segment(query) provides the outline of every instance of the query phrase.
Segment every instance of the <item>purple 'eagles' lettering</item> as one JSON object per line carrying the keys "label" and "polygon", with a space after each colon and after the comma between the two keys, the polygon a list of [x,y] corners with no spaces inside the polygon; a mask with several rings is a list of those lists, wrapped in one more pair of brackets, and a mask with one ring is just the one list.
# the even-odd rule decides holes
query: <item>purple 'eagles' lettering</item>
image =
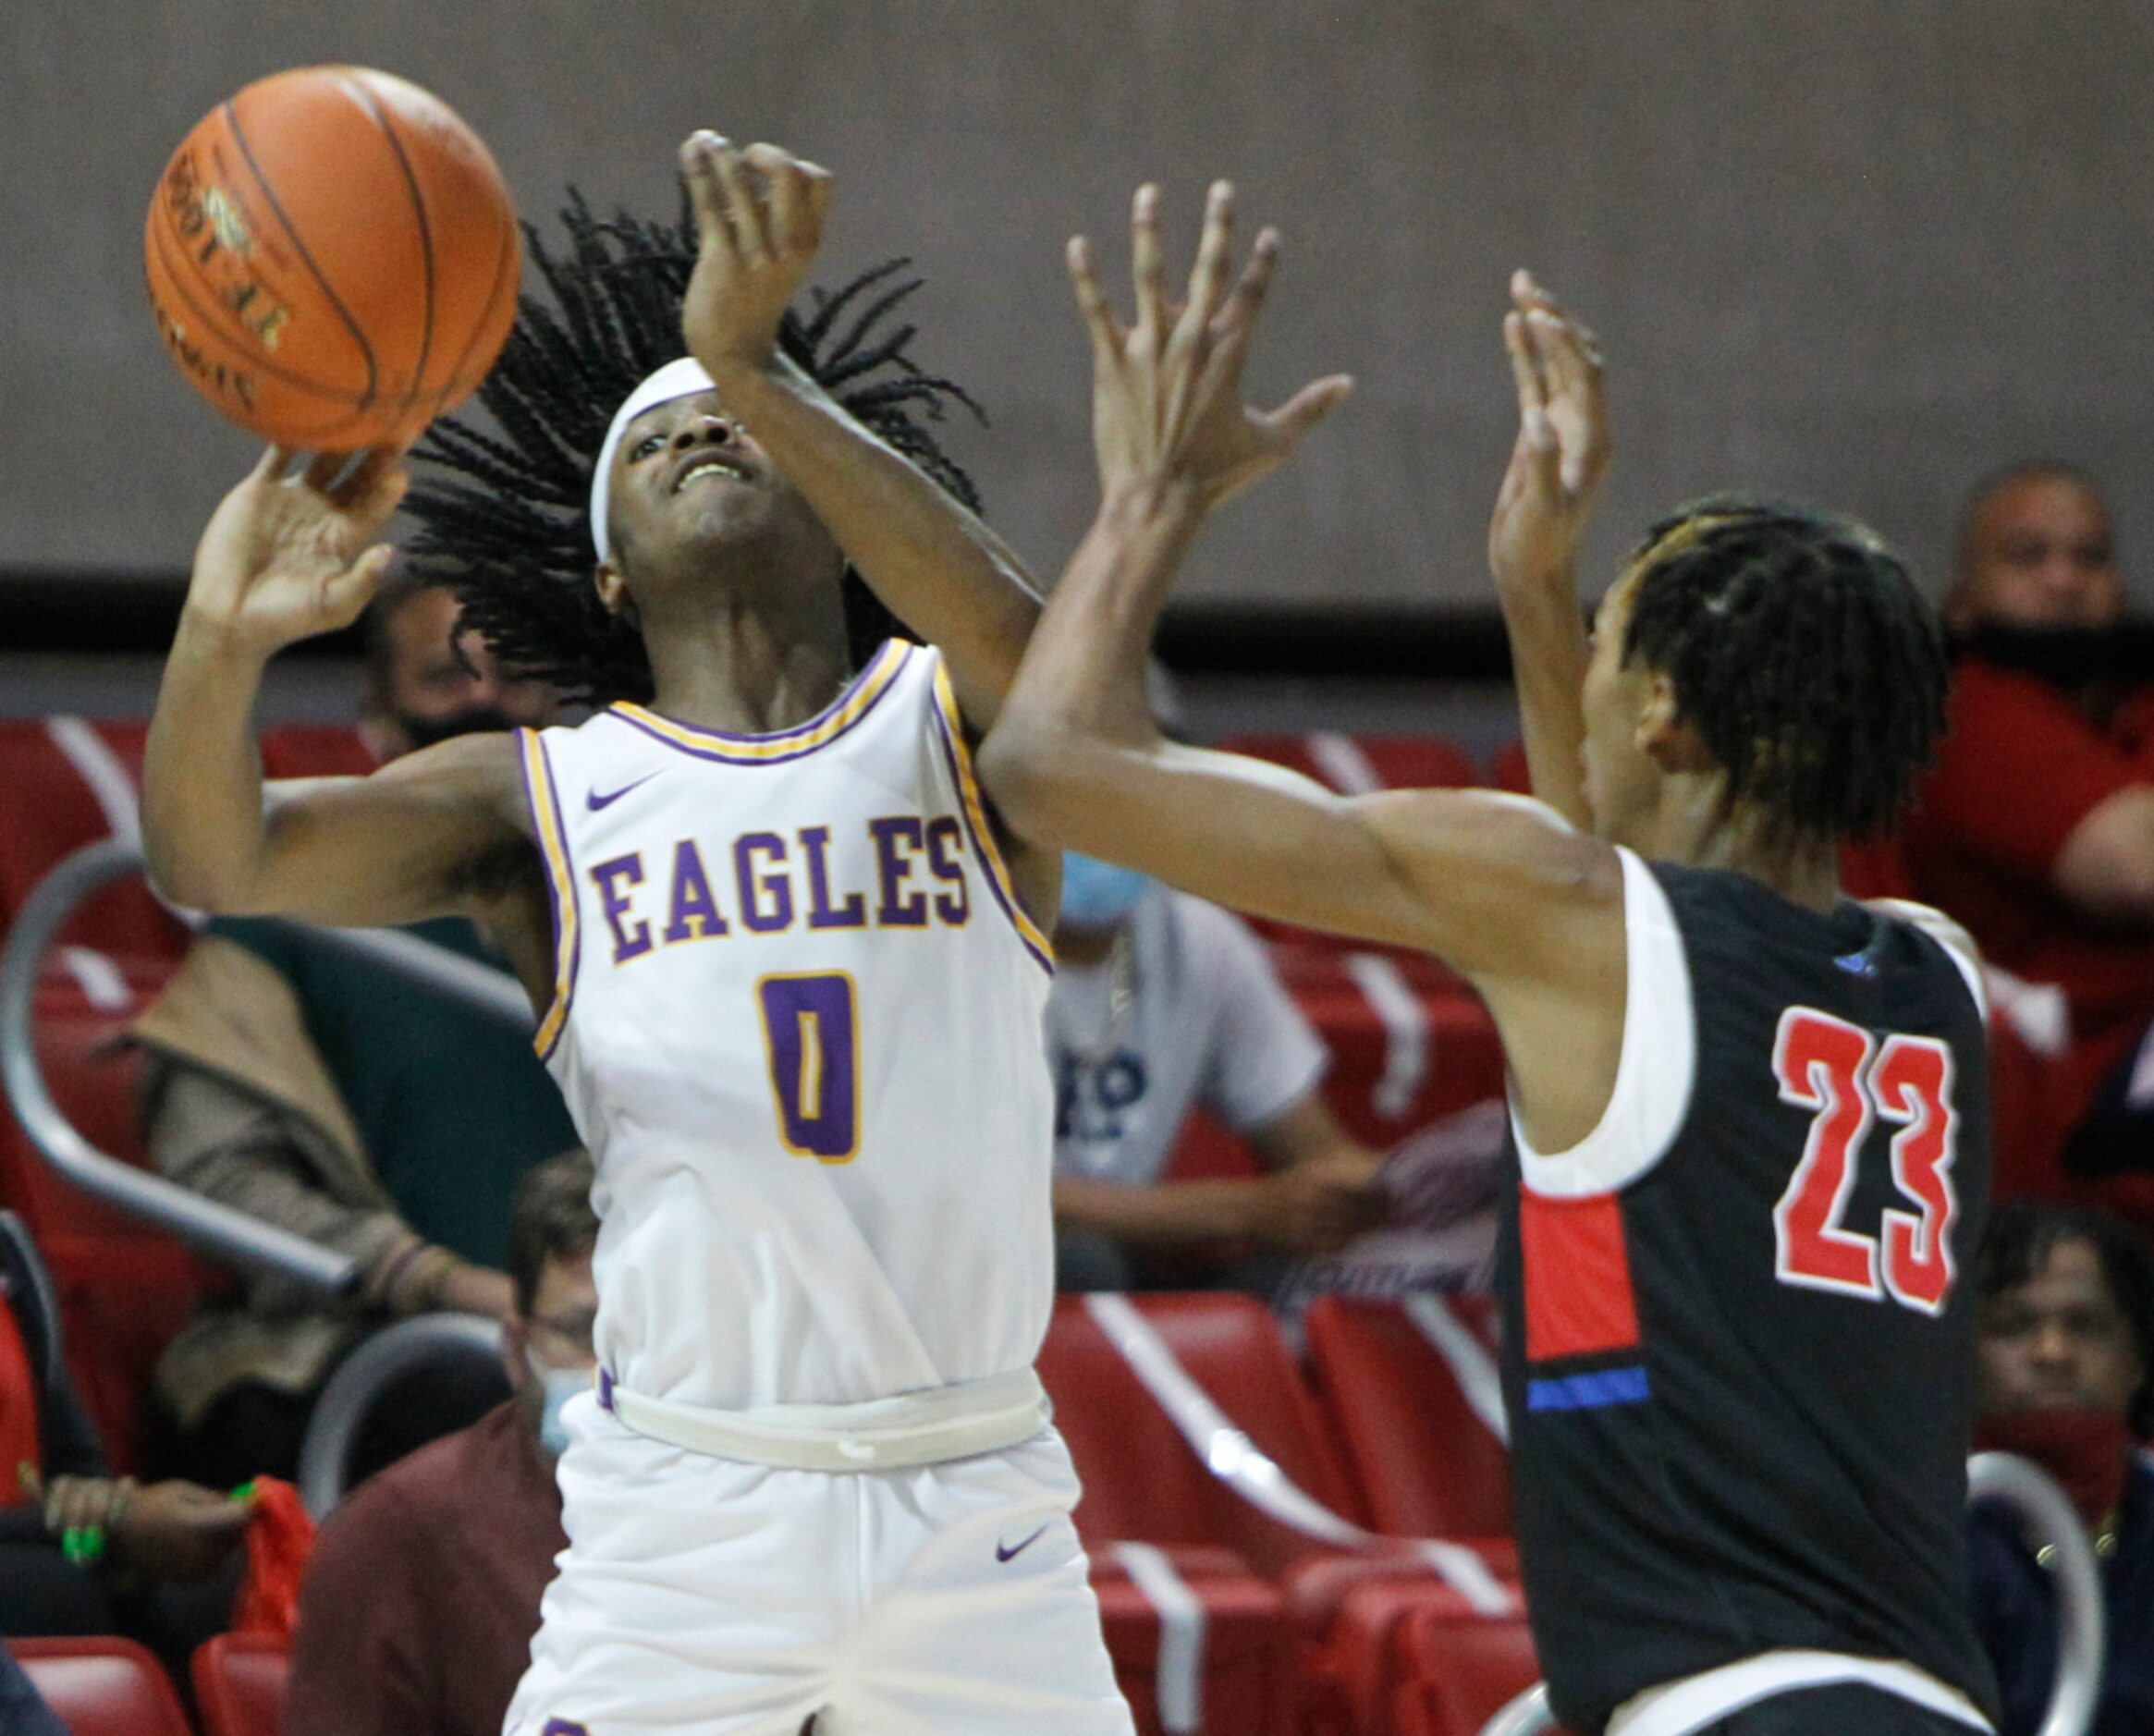
{"label": "purple 'eagles' lettering", "polygon": [[[731,837],[676,838],[661,847],[626,852],[594,865],[588,871],[611,937],[613,962],[623,965],[667,947],[790,932],[802,915],[808,930],[955,928],[968,923],[973,902],[966,866],[971,837],[959,815],[877,817],[847,834],[821,825],[798,828],[790,837],[773,830],[747,831]],[[645,855],[663,867],[663,884],[646,884]]]}

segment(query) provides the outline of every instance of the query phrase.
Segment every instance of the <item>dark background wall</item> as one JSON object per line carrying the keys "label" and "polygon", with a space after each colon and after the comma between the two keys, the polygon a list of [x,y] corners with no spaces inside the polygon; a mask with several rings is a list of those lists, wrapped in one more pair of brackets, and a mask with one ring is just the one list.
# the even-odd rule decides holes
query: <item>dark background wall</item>
{"label": "dark background wall", "polygon": [[1158,176],[1182,248],[1206,177],[1232,174],[1250,211],[1284,226],[1289,250],[1254,373],[1270,394],[1332,367],[1356,373],[1362,391],[1294,467],[1235,507],[1195,563],[1192,595],[1361,604],[1480,601],[1482,531],[1512,418],[1496,330],[1508,268],[1530,263],[1589,315],[1609,351],[1621,451],[1596,555],[1603,568],[1652,510],[1721,484],[1765,483],[1862,512],[1939,575],[1954,501],[1977,471],[2030,450],[2081,459],[2112,490],[2128,540],[2154,522],[2154,483],[2140,458],[2150,418],[2154,6],[2132,0],[16,0],[0,13],[0,572],[177,572],[214,499],[251,452],[186,389],[155,344],[140,282],[141,216],[165,156],[202,111],[247,79],[292,64],[339,59],[386,67],[438,90],[489,139],[526,214],[542,214],[570,177],[602,201],[669,201],[672,148],[696,124],[788,143],[839,174],[830,275],[907,250],[928,275],[922,351],[973,385],[996,426],[957,437],[1017,545],[1050,572],[1080,532],[1092,498],[1083,351],[1059,262],[1062,238],[1085,226],[1119,259],[1128,190]]}

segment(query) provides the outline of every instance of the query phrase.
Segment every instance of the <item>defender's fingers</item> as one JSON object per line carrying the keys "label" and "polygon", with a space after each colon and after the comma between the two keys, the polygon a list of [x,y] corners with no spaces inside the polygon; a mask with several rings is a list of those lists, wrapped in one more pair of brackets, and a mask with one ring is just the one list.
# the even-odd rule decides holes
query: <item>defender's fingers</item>
{"label": "defender's fingers", "polygon": [[1546,386],[1536,354],[1529,338],[1524,317],[1514,312],[1504,316],[1503,335],[1518,396],[1522,429],[1533,435],[1546,433]]}
{"label": "defender's fingers", "polygon": [[772,250],[763,192],[753,184],[750,171],[738,150],[728,144],[713,153],[713,166],[725,196],[727,213],[741,256],[753,263],[766,261]]}
{"label": "defender's fingers", "polygon": [[1148,183],[1139,188],[1132,202],[1132,272],[1136,300],[1136,326],[1141,329],[1161,330],[1165,323],[1165,295],[1159,236],[1160,191],[1156,184]]}
{"label": "defender's fingers", "polygon": [[1066,261],[1079,309],[1092,338],[1096,359],[1103,363],[1120,355],[1122,336],[1107,298],[1099,284],[1088,238],[1081,236],[1072,238],[1066,247]]}
{"label": "defender's fingers", "polygon": [[1246,265],[1214,325],[1215,335],[1223,342],[1244,343],[1267,296],[1277,266],[1279,249],[1279,233],[1269,226],[1259,233]]}
{"label": "defender's fingers", "polygon": [[1277,409],[1260,417],[1276,445],[1288,449],[1350,396],[1355,385],[1352,377],[1345,374],[1335,374],[1309,383]]}
{"label": "defender's fingers", "polygon": [[342,507],[356,507],[368,501],[383,488],[386,480],[399,466],[407,448],[402,446],[386,446],[369,449],[330,492],[333,502]]}
{"label": "defender's fingers", "polygon": [[271,444],[264,451],[250,472],[251,479],[267,483],[275,483],[281,481],[296,455],[296,449],[280,444]]}
{"label": "defender's fingers", "polygon": [[332,496],[337,483],[353,467],[353,455],[347,452],[322,452],[313,456],[303,471],[303,481],[306,487],[325,496]]}
{"label": "defender's fingers", "polygon": [[716,154],[726,143],[718,134],[701,128],[684,142],[679,154],[680,170],[693,208],[703,248],[706,253],[716,249],[737,254],[740,250],[727,211],[723,189],[716,173]]}
{"label": "defender's fingers", "polygon": [[1206,210],[1197,253],[1189,282],[1188,301],[1185,316],[1191,332],[1205,330],[1218,312],[1230,257],[1234,211],[1234,193],[1231,184],[1224,179],[1214,182],[1207,193]]}

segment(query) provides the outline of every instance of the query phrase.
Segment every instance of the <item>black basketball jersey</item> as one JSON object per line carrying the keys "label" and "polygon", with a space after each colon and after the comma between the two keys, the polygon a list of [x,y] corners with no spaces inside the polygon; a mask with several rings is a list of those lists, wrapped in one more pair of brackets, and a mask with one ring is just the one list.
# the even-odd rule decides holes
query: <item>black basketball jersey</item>
{"label": "black basketball jersey", "polygon": [[1507,1210],[1499,1264],[1521,1550],[1533,1627],[1555,1710],[1569,1730],[1597,1732],[1615,1707],[1646,1689],[1784,1648],[1911,1663],[1988,1711],[1995,1690],[1965,1608],[1961,1530],[1971,1407],[1972,1265],[1990,1168],[1983,1011],[1972,953],[1940,942],[1935,913],[1844,904],[1830,916],[1804,910],[1744,875],[1646,864],[1624,853],[1630,986],[1617,1087],[1597,1131],[1554,1157],[1519,1147],[1522,1183]]}

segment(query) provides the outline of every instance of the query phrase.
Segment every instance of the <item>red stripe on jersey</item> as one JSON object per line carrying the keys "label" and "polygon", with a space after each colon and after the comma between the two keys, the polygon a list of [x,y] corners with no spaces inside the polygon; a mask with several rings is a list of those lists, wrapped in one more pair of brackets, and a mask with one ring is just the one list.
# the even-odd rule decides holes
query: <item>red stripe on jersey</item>
{"label": "red stripe on jersey", "polygon": [[1572,1198],[1544,1195],[1522,1185],[1520,1227],[1526,1323],[1526,1357],[1536,1362],[1634,1348],[1640,1339],[1620,1202],[1615,1192]]}

